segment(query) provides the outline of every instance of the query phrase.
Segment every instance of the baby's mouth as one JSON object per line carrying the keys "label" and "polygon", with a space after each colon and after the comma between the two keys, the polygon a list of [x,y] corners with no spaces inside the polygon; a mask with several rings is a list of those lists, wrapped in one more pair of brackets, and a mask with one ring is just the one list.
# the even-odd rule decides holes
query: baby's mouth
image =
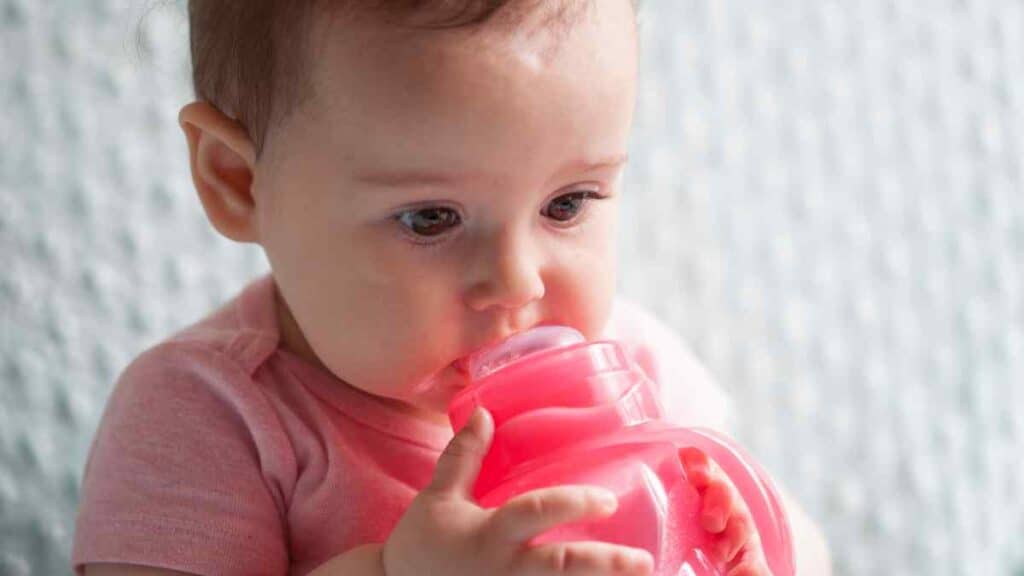
{"label": "baby's mouth", "polygon": [[457,370],[471,380],[479,380],[509,364],[525,357],[552,347],[562,346],[585,341],[585,337],[578,331],[569,327],[553,325],[542,325],[513,335],[500,342],[485,347],[457,360],[453,364]]}
{"label": "baby's mouth", "polygon": [[461,374],[468,376],[469,372],[469,356],[463,357],[453,362],[453,367]]}

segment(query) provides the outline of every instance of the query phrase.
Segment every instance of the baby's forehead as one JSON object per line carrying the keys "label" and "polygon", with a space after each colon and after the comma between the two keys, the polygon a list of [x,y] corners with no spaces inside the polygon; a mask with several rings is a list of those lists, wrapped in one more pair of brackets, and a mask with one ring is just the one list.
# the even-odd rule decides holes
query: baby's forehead
{"label": "baby's forehead", "polygon": [[[427,8],[418,13],[414,12],[392,15],[364,11],[342,10],[321,10],[313,20],[312,35],[320,48],[318,55],[322,57],[325,46],[344,47],[367,55],[380,52],[399,53],[425,61],[453,59],[465,56],[492,53],[512,49],[523,50],[527,47],[535,52],[538,58],[552,56],[571,34],[574,27],[586,18],[588,2],[535,2],[513,0],[509,2],[489,2],[503,5],[502,9],[484,22],[450,26],[443,13],[428,9],[437,2],[420,2]],[[448,2],[449,5],[460,5],[466,2]]]}
{"label": "baby's forehead", "polygon": [[311,82],[329,98],[334,96],[331,91],[345,91],[355,84],[387,78],[393,89],[412,93],[429,89],[445,77],[473,78],[496,83],[491,88],[500,90],[500,75],[541,72],[554,66],[557,59],[574,58],[579,60],[600,49],[598,43],[607,39],[608,34],[596,34],[584,26],[585,20],[579,13],[573,21],[565,16],[554,22],[549,14],[526,15],[511,21],[495,21],[472,27],[445,29],[428,29],[397,25],[382,19],[352,18],[333,18],[322,21],[318,29],[316,55],[312,60]]}
{"label": "baby's forehead", "polygon": [[[585,82],[601,90],[615,84],[626,86],[632,64],[615,56],[601,56],[584,43],[567,44],[554,48],[556,40],[538,35],[454,37],[440,34],[409,34],[383,29],[374,31],[360,30],[354,35],[337,34],[327,40],[313,74],[315,98],[323,110],[345,115],[371,112],[402,118],[419,111],[428,111],[440,119],[490,106],[502,109],[548,107],[552,102],[538,100],[537,95],[547,89],[551,98],[579,98],[580,94],[567,94],[566,82]],[[608,60],[595,66],[602,57]]]}
{"label": "baby's forehead", "polygon": [[603,12],[598,19],[584,19],[569,31],[545,33],[523,28],[511,34],[500,29],[474,32],[463,30],[411,30],[376,21],[361,27],[344,20],[322,28],[314,62],[316,85],[300,122],[287,131],[290,138],[308,139],[315,134],[324,148],[341,151],[357,165],[383,159],[381,164],[426,170],[436,165],[454,173],[484,166],[488,173],[510,170],[512,166],[539,165],[541,156],[553,162],[564,154],[586,157],[605,156],[620,152],[630,124],[635,82],[635,38],[626,11],[630,4],[623,0],[624,10]]}

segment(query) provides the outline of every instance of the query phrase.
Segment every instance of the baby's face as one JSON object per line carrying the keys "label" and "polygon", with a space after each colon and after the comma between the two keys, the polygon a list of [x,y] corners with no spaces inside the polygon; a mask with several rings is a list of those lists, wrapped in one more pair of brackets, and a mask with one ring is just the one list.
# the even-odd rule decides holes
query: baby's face
{"label": "baby's face", "polygon": [[633,13],[629,0],[597,0],[583,18],[559,33],[540,28],[512,35],[491,29],[471,38],[467,30],[410,33],[380,25],[322,24],[317,33],[324,40],[313,73],[315,95],[271,137],[255,175],[260,238],[284,298],[285,345],[319,362],[344,381],[371,394],[387,397],[418,415],[441,420],[453,394],[468,382],[456,362],[479,348],[540,324],[572,325],[589,338],[597,337],[607,318],[615,286],[615,240],[621,176],[633,111],[637,54]]}

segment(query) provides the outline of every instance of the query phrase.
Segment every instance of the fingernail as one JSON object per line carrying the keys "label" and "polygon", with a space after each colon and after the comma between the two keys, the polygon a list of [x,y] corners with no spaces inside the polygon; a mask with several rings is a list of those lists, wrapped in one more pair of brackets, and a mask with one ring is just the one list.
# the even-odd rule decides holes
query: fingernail
{"label": "fingernail", "polygon": [[469,417],[458,433],[464,434],[468,433],[473,434],[478,434],[481,428],[482,418],[482,408],[477,405],[471,413]]}
{"label": "fingernail", "polygon": [[632,564],[638,567],[648,567],[653,564],[653,557],[649,553],[642,551],[636,551],[631,554],[631,560]]}
{"label": "fingernail", "polygon": [[471,417],[471,419],[474,425],[477,426],[481,425],[486,417],[485,409],[482,405],[477,405]]}
{"label": "fingernail", "polygon": [[617,507],[618,503],[616,495],[608,490],[599,489],[592,492],[602,510],[609,512],[614,511]]}

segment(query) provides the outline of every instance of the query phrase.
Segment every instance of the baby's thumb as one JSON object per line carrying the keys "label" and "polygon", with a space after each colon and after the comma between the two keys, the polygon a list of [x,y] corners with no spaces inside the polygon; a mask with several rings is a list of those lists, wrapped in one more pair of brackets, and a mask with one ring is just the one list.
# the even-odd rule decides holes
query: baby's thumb
{"label": "baby's thumb", "polygon": [[478,406],[466,424],[460,429],[447,446],[437,462],[432,482],[427,489],[437,493],[461,496],[469,498],[483,459],[489,447],[493,430],[493,422],[489,413],[483,408]]}

